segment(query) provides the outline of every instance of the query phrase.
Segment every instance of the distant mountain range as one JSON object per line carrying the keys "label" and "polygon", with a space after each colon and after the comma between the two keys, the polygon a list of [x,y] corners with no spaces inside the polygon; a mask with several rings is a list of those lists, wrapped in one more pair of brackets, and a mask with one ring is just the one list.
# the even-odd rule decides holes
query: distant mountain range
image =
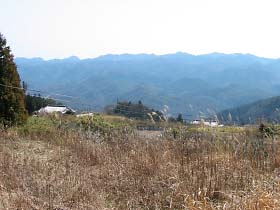
{"label": "distant mountain range", "polygon": [[278,96],[279,97],[274,97],[257,101],[252,103],[235,108],[225,110],[218,114],[218,119],[224,123],[246,124],[257,123],[261,121],[274,122],[280,122],[280,97]]}
{"label": "distant mountain range", "polygon": [[166,104],[169,108],[169,113],[175,116],[181,112],[185,118],[192,119],[212,115],[222,110],[250,103],[260,99],[280,95],[280,59],[271,59],[258,57],[248,54],[227,54],[215,53],[197,56],[185,53],[166,54],[168,55],[138,54],[106,55],[91,59],[80,59],[74,56],[64,59],[44,60],[40,58],[15,58],[21,79],[28,83],[30,89],[36,89],[52,93],[74,96],[79,98],[69,98],[47,93],[42,95],[63,100],[77,109],[88,109],[101,110],[105,105],[115,104],[117,100],[126,100],[134,102],[140,100],[146,105],[159,110]]}

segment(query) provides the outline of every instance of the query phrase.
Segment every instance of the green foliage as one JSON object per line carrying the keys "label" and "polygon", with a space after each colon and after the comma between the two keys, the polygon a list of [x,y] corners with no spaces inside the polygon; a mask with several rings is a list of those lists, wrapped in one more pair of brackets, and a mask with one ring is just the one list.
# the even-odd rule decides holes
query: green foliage
{"label": "green foliage", "polygon": [[100,119],[102,120],[109,123],[115,128],[127,127],[130,126],[128,127],[133,127],[134,124],[135,126],[136,121],[134,121],[125,117],[121,116],[112,115],[96,114],[94,117],[102,118]]}
{"label": "green foliage", "polygon": [[178,116],[176,120],[178,121],[176,122],[184,123],[184,121],[182,115],[183,114],[178,114]]}
{"label": "green foliage", "polygon": [[125,102],[118,102],[116,106],[113,111],[114,114],[116,114],[128,117],[129,118],[133,118],[139,120],[152,120],[158,122],[163,120],[164,119],[163,115],[160,111],[156,111],[147,107],[148,106],[143,105],[141,101],[140,101],[136,104],[129,102],[123,101]]}
{"label": "green foliage", "polygon": [[18,127],[17,129],[20,134],[29,135],[35,135],[39,136],[48,134],[51,139],[51,136],[59,135],[59,133],[69,132],[71,131],[76,132],[80,132],[82,129],[82,134],[86,131],[94,132],[98,132],[99,134],[104,135],[109,133],[114,130],[118,130],[129,126],[126,122],[116,119],[108,119],[107,116],[99,115],[81,117],[69,116],[58,116],[54,115],[42,116],[33,116],[29,117],[24,125]]}
{"label": "green foliage", "polygon": [[[6,40],[0,32],[0,92],[0,121],[5,125],[9,125],[20,124],[27,120],[27,115],[24,104],[24,92],[21,88],[19,75],[17,71],[17,68],[13,60],[13,56],[11,53],[10,47],[6,45]],[[14,86],[16,88],[10,88]]]}
{"label": "green foliage", "polygon": [[114,126],[108,122],[104,121],[102,118],[95,116],[92,116],[88,117],[82,117],[78,119],[77,120],[77,125],[81,127],[86,130],[97,131],[104,133],[104,132],[109,130],[113,128],[114,128]]}
{"label": "green foliage", "polygon": [[50,133],[57,133],[57,128],[59,124],[59,121],[53,118],[49,117],[39,117],[35,116],[33,117],[29,117],[24,125],[18,128],[19,133],[26,135],[29,134]]}
{"label": "green foliage", "polygon": [[144,106],[142,103],[134,104],[133,103],[124,101],[125,102],[118,102],[114,110],[114,113],[117,114],[125,116],[129,118],[141,119],[142,120],[149,119],[148,115],[147,115],[149,111],[150,111],[148,107]]}
{"label": "green foliage", "polygon": [[266,138],[268,137],[279,136],[280,134],[280,127],[278,123],[278,125],[276,124],[266,124],[262,123],[260,124],[258,129],[262,136]]}
{"label": "green foliage", "polygon": [[62,105],[51,99],[46,99],[41,97],[40,95],[36,96],[27,95],[25,98],[25,106],[27,111],[30,116],[34,111],[40,110],[39,109],[48,105]]}

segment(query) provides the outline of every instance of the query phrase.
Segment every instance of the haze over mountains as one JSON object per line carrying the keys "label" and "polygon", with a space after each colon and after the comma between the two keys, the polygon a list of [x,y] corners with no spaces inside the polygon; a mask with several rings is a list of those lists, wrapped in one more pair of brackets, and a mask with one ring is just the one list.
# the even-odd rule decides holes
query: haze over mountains
{"label": "haze over mountains", "polygon": [[174,115],[181,113],[187,118],[193,119],[202,116],[208,116],[225,109],[231,108],[253,102],[257,100],[280,95],[280,60],[257,57],[249,54],[227,54],[215,53],[197,56],[185,53],[177,53],[165,55],[139,54],[106,55],[91,59],[81,59],[74,57],[63,59],[45,60],[38,58],[29,59],[25,58],[15,58],[22,81],[27,81],[30,89],[35,89],[80,97],[80,99],[70,99],[72,107],[84,109],[80,103],[91,104],[91,109],[100,110],[106,105],[115,104],[117,100],[126,100],[136,102],[140,100],[145,104],[156,109],[162,109],[164,105],[168,105],[170,113]]}
{"label": "haze over mountains", "polygon": [[221,111],[223,112],[218,113],[218,117],[222,123],[232,124],[231,123],[242,125],[243,124],[249,124],[263,122],[269,122],[271,123],[280,122],[280,96],[276,96],[278,97],[272,97],[267,99],[263,99],[255,102],[238,107],[226,110]]}

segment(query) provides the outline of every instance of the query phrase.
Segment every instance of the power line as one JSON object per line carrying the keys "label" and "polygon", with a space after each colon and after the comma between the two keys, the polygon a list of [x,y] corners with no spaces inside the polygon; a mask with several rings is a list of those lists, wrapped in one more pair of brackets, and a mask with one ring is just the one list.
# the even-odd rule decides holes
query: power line
{"label": "power line", "polygon": [[[67,95],[54,93],[46,91],[42,91],[33,89],[26,89],[19,87],[12,86],[8,85],[5,85],[0,83],[1,86],[3,86],[11,88],[23,90],[27,90],[33,92],[42,93],[46,93],[52,95],[67,97],[72,98],[80,99],[80,97],[76,97]],[[88,104],[79,102],[75,102],[70,100],[64,100],[55,98],[47,97],[45,98],[50,99],[61,101],[69,103],[76,104],[88,107],[89,108],[94,107],[98,107],[96,106],[91,105],[93,104]],[[135,111],[125,110],[117,109],[120,111],[127,113],[144,114],[145,112],[145,110],[141,111]],[[120,104],[118,104],[118,106],[127,107],[131,107],[130,105]],[[99,107],[102,108],[104,107]]]}
{"label": "power line", "polygon": [[24,90],[24,91],[26,90],[32,92],[43,93],[53,95],[65,97],[72,98],[77,98],[77,99],[80,97],[71,96],[62,94],[47,92],[49,91],[44,91],[32,89],[25,89],[21,87],[18,87],[9,85],[1,84],[0,82],[0,86],[11,88],[16,89]]}
{"label": "power line", "polygon": [[[35,92],[37,93],[41,93],[53,95],[64,97],[66,97],[74,99],[80,99],[80,97],[77,97],[63,94],[53,93],[48,91],[44,91],[32,89],[27,89],[20,87],[16,87],[16,86],[1,84],[0,82],[0,86],[15,89],[26,91]],[[88,104],[79,102],[75,102],[72,100],[66,100],[49,97],[45,97],[46,99],[50,99],[58,101],[66,102],[69,103],[76,104],[90,108],[96,107],[99,105],[93,106],[93,104]],[[148,110],[139,111],[133,111],[121,109],[116,109],[124,113],[131,113],[140,114],[144,114],[146,113],[144,112]],[[117,108],[117,106],[126,107],[131,107],[131,105],[121,104],[119,103],[114,107]],[[99,106],[99,108],[103,108],[101,107]],[[182,120],[186,120],[188,119],[184,119]],[[117,112],[116,114],[118,114]]]}
{"label": "power line", "polygon": [[48,97],[46,98],[47,97],[42,97],[45,99],[49,99],[57,101],[67,102],[71,102],[72,101],[60,99]]}
{"label": "power line", "polygon": [[[76,97],[60,94],[52,93],[44,91],[37,90],[31,89],[26,89],[19,87],[9,85],[5,85],[0,83],[0,86],[2,86],[15,89],[23,90],[27,90],[33,92],[43,93],[47,93],[53,95],[68,97],[74,98],[78,98],[80,97]],[[49,97],[43,97],[46,99],[51,99],[53,100],[65,102],[69,103],[82,105],[84,106],[93,107],[92,104],[87,104],[79,102],[75,102],[73,101],[60,99]],[[139,112],[133,111],[117,109],[120,111],[127,113],[132,113],[143,114],[144,112],[137,111]],[[118,104],[119,106],[126,107],[130,107],[130,105]]]}
{"label": "power line", "polygon": [[[32,89],[25,89],[21,87],[11,86],[13,85],[7,85],[0,83],[0,86],[9,88],[21,90],[26,91],[32,92],[41,93],[52,95],[64,97],[72,98],[72,100],[66,100],[50,97],[42,97],[46,99],[51,99],[53,100],[65,102],[75,104],[92,108],[93,107],[92,104],[87,104],[75,101],[74,103],[73,99],[80,99],[80,97],[77,97],[63,94],[53,93],[48,91],[44,91]],[[36,96],[35,94],[34,96]]]}

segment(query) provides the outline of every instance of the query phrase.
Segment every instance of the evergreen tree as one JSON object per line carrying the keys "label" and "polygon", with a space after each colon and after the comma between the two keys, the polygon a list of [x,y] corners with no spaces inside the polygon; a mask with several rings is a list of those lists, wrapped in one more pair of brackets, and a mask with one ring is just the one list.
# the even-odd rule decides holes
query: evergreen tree
{"label": "evergreen tree", "polygon": [[182,115],[183,114],[178,114],[178,116],[176,120],[178,121],[176,122],[184,123],[184,121]]}
{"label": "evergreen tree", "polygon": [[165,120],[163,115],[160,111],[156,111],[147,107],[140,101],[137,102],[139,103],[134,103],[125,101],[121,102],[118,101],[113,111],[114,114],[122,115],[128,117],[128,118],[132,118],[140,120],[149,120],[150,118],[150,113],[154,112],[157,113],[153,116],[152,117],[154,121],[160,121]]}
{"label": "evergreen tree", "polygon": [[9,125],[20,124],[24,122],[27,118],[27,113],[25,109],[24,100],[24,92],[21,88],[20,84],[20,80],[16,65],[13,60],[13,56],[11,53],[10,47],[6,45],[6,40],[0,32],[0,121],[5,125]]}
{"label": "evergreen tree", "polygon": [[36,96],[37,95],[32,96],[30,95],[26,95],[25,100],[25,107],[28,112],[29,115],[31,115],[34,111],[38,111],[39,109],[48,105],[62,105],[62,104],[55,101],[56,100],[42,98],[40,95]]}

